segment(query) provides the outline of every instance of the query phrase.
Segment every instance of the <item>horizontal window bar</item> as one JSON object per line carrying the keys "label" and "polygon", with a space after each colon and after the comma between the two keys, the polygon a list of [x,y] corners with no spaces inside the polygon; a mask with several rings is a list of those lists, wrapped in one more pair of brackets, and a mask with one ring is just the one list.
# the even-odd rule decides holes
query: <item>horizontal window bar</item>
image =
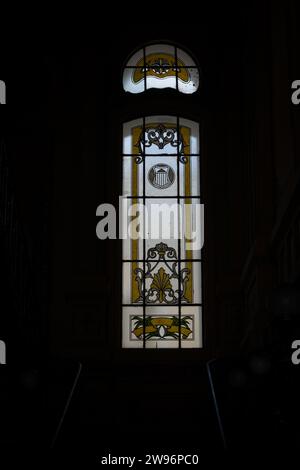
{"label": "horizontal window bar", "polygon": [[177,201],[177,199],[183,199],[181,200],[188,199],[200,199],[201,201],[201,195],[180,196],[175,195],[171,196],[154,196],[132,195],[127,195],[123,197],[129,199],[159,199],[163,200],[164,199],[174,199],[174,201]]}
{"label": "horizontal window bar", "polygon": [[125,157],[169,157],[167,156],[174,157],[178,157],[176,156],[185,157],[200,157],[200,154],[198,153],[192,154],[194,153],[187,154],[177,153],[179,152],[173,153],[158,153],[152,154],[145,152],[147,153],[138,153],[134,154],[134,153],[131,154],[123,153],[122,156]]}
{"label": "horizontal window bar", "polygon": [[125,263],[132,263],[139,262],[141,263],[145,261],[146,263],[147,261],[152,262],[158,261],[161,263],[172,262],[176,262],[180,261],[182,263],[193,262],[197,262],[199,263],[203,261],[203,260],[198,258],[186,259],[187,258],[181,259],[183,258],[175,259],[177,258],[164,259],[160,260],[155,258],[150,258],[149,260],[147,259],[122,259],[122,262]]}
{"label": "horizontal window bar", "polygon": [[[176,65],[176,68],[181,69],[179,70],[192,69],[199,69],[199,67],[195,65],[189,65],[191,66],[186,65],[186,66],[177,65],[174,62],[173,66]],[[168,69],[172,68],[172,65],[162,65],[156,66],[148,65],[150,69],[158,69],[156,68],[163,69]],[[142,65],[136,66],[127,65],[123,68],[126,69],[135,69],[140,70],[144,68],[144,64],[140,64]],[[147,66],[147,63],[146,64]]]}
{"label": "horizontal window bar", "polygon": [[[201,307],[204,305],[201,303],[191,303],[181,302],[180,304],[178,303],[174,303],[166,304],[168,303],[160,304],[154,304],[145,302],[145,303],[142,302],[138,304],[128,304],[126,303],[122,304],[122,307],[140,307],[140,308],[144,306],[147,307],[154,307],[158,308],[165,307],[180,307],[178,306],[185,307]],[[172,313],[168,314],[170,315],[174,314]]]}

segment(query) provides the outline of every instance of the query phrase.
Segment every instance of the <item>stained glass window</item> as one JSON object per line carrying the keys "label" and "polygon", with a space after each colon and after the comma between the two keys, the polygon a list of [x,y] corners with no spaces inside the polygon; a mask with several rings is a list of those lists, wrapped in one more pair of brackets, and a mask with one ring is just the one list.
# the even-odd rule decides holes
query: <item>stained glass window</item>
{"label": "stained glass window", "polygon": [[196,122],[173,116],[151,116],[125,123],[123,127],[123,194],[124,198],[123,225],[127,233],[123,233],[122,312],[123,317],[122,340],[124,348],[202,348],[202,290],[201,243],[199,239],[203,226],[198,210],[201,204],[199,137],[199,126]]}
{"label": "stained glass window", "polygon": [[155,44],[141,49],[132,56],[127,63],[123,75],[123,87],[125,91],[132,93],[140,93],[151,88],[173,88],[183,93],[190,94],[196,92],[199,86],[199,71],[193,59],[185,52],[181,49],[167,44]]}

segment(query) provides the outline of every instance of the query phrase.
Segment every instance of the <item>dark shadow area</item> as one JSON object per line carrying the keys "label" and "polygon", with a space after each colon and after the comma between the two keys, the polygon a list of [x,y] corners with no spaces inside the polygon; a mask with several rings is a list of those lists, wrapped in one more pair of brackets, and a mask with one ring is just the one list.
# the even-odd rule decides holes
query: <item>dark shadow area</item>
{"label": "dark shadow area", "polygon": [[[194,24],[183,31],[166,18],[162,32],[150,22],[139,29],[131,17],[123,31],[105,16],[101,16],[110,29],[98,28],[93,41],[72,38],[58,43],[23,37],[2,54],[0,79],[6,82],[7,104],[0,108],[0,337],[6,347],[6,364],[0,364],[0,453],[7,451],[11,458],[46,459],[64,454],[67,460],[89,459],[94,462],[104,455],[187,454],[216,457],[243,450],[245,455],[299,449],[299,383],[300,365],[292,364],[292,343],[300,339],[300,106],[291,102],[292,82],[300,79],[299,43],[299,1],[280,2],[247,2],[237,6],[227,2],[220,8],[204,2]],[[200,124],[201,201],[204,205],[204,246],[201,253],[203,314],[202,349],[122,349],[122,240],[114,239],[99,240],[96,236],[96,208],[101,204],[112,204],[117,209],[122,188],[122,152],[123,124],[145,116],[177,116]],[[200,90],[186,96],[173,89],[149,89],[140,94],[126,93],[122,87],[122,71],[128,57],[146,44],[165,40],[191,52],[200,68]]]}

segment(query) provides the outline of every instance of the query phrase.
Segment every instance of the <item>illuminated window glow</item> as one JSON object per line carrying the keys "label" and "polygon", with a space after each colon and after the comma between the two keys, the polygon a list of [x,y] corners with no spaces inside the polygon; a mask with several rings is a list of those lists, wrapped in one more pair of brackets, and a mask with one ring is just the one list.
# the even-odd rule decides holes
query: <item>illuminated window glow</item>
{"label": "illuminated window glow", "polygon": [[[152,237],[153,233],[145,233],[148,229],[144,223],[143,232],[148,236],[135,239],[128,238],[123,240],[123,253],[122,292],[123,314],[122,342],[124,348],[202,348],[202,281],[201,250],[191,250],[183,239],[172,237]],[[184,229],[188,232],[195,223],[192,205],[201,203],[200,179],[199,126],[196,122],[173,116],[152,116],[125,123],[123,127],[123,195],[127,196],[129,207],[139,203],[144,204],[148,212],[155,211],[158,203],[182,208],[184,215]],[[162,220],[163,229],[168,229],[173,221]],[[177,220],[178,214],[175,213],[173,222]]]}
{"label": "illuminated window glow", "polygon": [[125,91],[132,93],[141,93],[148,89],[155,88],[161,89],[168,88],[172,88],[186,94],[190,94],[196,92],[199,86],[199,71],[193,59],[184,51],[174,46],[163,44],[155,44],[141,49],[131,56],[124,69],[123,78],[123,87]]}

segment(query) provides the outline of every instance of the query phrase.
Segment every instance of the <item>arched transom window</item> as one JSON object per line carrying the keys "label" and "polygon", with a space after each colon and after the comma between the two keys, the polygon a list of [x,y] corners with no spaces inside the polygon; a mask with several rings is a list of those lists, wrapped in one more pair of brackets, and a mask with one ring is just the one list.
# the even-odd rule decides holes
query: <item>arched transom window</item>
{"label": "arched transom window", "polygon": [[175,46],[166,44],[155,44],[142,48],[131,56],[124,69],[123,78],[123,87],[125,91],[132,93],[140,93],[152,88],[172,88],[177,90],[182,93],[189,94],[196,92],[199,86],[199,73],[198,68],[191,56],[181,49]]}

